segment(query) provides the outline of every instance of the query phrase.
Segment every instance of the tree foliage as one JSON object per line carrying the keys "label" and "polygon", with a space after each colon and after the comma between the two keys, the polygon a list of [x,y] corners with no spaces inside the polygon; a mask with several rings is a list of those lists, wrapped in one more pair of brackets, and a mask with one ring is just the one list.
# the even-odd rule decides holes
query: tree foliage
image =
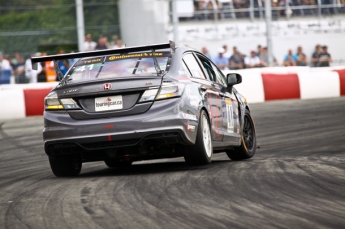
{"label": "tree foliage", "polygon": [[[77,43],[76,9],[74,0],[0,0],[0,51],[10,54],[17,51],[27,54],[37,51],[40,45],[65,44]],[[117,0],[84,0],[84,15],[85,33],[91,33],[95,39],[101,34],[105,34],[109,37],[114,34],[119,35],[118,10],[117,5]]]}

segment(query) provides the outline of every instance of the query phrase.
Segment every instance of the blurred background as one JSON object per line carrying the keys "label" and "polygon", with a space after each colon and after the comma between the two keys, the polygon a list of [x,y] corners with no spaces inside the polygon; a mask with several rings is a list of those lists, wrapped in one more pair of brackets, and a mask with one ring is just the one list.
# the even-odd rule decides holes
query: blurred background
{"label": "blurred background", "polygon": [[[43,63],[40,70],[33,73],[30,64],[25,62],[32,56],[36,56],[114,48],[165,42],[172,39],[179,45],[189,46],[203,52],[212,59],[225,57],[229,63],[224,69],[235,69],[272,66],[309,66],[313,67],[345,65],[345,0],[196,0],[55,0],[0,0],[0,83],[10,83],[3,76],[9,74],[14,77],[11,83],[46,82],[55,81],[54,69],[51,63]],[[256,55],[261,62],[253,66],[245,63],[245,57],[253,59]],[[231,65],[229,60],[232,56],[237,57],[241,60],[242,65]],[[76,60],[70,60],[63,63],[67,69]],[[268,56],[271,52],[272,62],[268,64]]]}

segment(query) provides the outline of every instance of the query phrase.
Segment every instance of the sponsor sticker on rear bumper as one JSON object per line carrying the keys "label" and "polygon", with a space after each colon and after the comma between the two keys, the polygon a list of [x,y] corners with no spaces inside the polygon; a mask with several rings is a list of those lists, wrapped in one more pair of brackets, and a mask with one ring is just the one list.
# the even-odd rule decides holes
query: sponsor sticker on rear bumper
{"label": "sponsor sticker on rear bumper", "polygon": [[111,96],[95,98],[95,110],[96,112],[101,111],[118,110],[123,108],[123,104],[122,95],[119,95],[115,96]]}

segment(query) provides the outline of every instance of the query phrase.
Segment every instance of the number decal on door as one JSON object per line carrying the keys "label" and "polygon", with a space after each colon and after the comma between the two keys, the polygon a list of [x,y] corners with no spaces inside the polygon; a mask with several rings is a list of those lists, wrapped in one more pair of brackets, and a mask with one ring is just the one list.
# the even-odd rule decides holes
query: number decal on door
{"label": "number decal on door", "polygon": [[226,104],[227,118],[227,129],[228,133],[234,133],[234,125],[233,108],[231,99],[226,98],[225,100]]}

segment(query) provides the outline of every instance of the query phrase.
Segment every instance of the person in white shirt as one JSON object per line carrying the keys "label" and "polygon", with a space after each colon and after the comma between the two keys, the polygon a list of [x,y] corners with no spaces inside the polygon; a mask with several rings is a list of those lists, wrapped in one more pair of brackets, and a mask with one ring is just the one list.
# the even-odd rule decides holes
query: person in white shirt
{"label": "person in white shirt", "polygon": [[[42,70],[42,66],[39,62],[37,65],[37,70],[33,70],[32,67],[31,58],[30,58],[26,60],[25,65],[25,75],[27,79],[28,79],[30,83],[37,83],[37,76]],[[33,55],[36,56],[40,56],[40,53],[37,53]]]}
{"label": "person in white shirt", "polygon": [[260,63],[261,63],[259,58],[256,54],[254,50],[252,50],[250,54],[250,56],[246,56],[244,60],[246,67],[247,68],[251,68],[260,67]]}
{"label": "person in white shirt", "polygon": [[4,58],[2,53],[0,51],[0,69],[3,70],[12,70],[12,68],[9,61],[5,59]]}
{"label": "person in white shirt", "polygon": [[121,39],[117,39],[115,44],[112,48],[114,49],[125,48],[125,45],[123,44]]}
{"label": "person in white shirt", "polygon": [[228,47],[227,45],[223,45],[223,47],[224,51],[223,56],[228,59],[231,57],[231,53],[229,52]]}
{"label": "person in white shirt", "polygon": [[85,37],[84,46],[84,51],[91,51],[95,50],[95,48],[97,44],[97,43],[92,40],[92,38],[91,34],[87,34]]}

